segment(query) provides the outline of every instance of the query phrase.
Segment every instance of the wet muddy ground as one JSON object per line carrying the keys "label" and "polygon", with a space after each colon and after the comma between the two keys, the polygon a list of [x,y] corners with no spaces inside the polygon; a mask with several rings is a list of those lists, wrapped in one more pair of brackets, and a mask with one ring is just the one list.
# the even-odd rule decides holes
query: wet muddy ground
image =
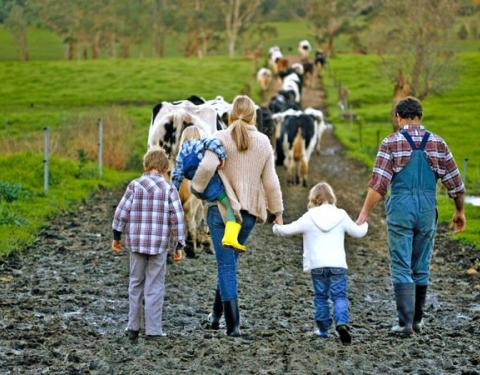
{"label": "wet muddy ground", "polygon": [[[235,339],[227,338],[222,331],[209,331],[202,328],[214,297],[215,275],[215,256],[201,251],[198,259],[188,259],[168,267],[164,325],[168,337],[152,342],[141,336],[137,344],[131,344],[124,336],[128,306],[128,254],[114,255],[110,249],[112,212],[123,191],[102,191],[72,213],[56,218],[21,259],[0,265],[0,374],[44,373],[49,374],[176,374],[187,373],[210,374],[273,374],[366,373],[389,374],[411,373],[422,374],[480,374],[480,280],[472,278],[465,272],[478,257],[478,250],[449,240],[444,227],[440,228],[432,266],[432,283],[427,300],[426,332],[404,340],[391,335],[389,331],[395,320],[395,308],[389,276],[383,211],[380,206],[372,215],[368,237],[358,240],[347,240],[347,251],[353,344],[347,347],[342,346],[332,330],[328,340],[313,335],[313,294],[309,274],[302,272],[301,237],[281,238],[272,236],[270,224],[257,225],[248,243],[248,252],[240,257],[239,296],[243,337]],[[323,138],[321,155],[315,155],[311,162],[311,183],[326,179],[337,192],[338,204],[355,218],[361,206],[369,176],[368,169],[344,157],[341,147],[331,132]],[[284,184],[283,171],[279,170],[285,201],[285,222],[299,218],[306,208],[307,189]]]}

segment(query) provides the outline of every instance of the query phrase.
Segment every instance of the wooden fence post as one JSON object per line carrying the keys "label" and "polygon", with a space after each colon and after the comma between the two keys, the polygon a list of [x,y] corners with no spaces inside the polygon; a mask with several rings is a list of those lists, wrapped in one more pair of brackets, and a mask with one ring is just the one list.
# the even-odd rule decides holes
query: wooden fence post
{"label": "wooden fence post", "polygon": [[103,172],[103,117],[98,118],[98,169],[99,177],[102,178]]}

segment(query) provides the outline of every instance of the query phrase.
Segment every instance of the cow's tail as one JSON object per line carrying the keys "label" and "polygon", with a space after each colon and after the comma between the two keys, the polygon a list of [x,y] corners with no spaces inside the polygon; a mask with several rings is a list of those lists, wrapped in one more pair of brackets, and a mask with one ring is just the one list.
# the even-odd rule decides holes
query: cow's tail
{"label": "cow's tail", "polygon": [[293,157],[295,162],[298,162],[304,158],[305,151],[304,148],[304,140],[302,130],[302,128],[298,128],[297,133],[294,139],[292,147],[293,151]]}

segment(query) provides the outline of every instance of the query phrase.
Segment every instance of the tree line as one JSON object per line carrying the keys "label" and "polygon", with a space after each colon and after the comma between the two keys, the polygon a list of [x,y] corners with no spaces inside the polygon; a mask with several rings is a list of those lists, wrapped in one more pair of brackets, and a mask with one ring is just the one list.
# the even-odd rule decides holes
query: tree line
{"label": "tree line", "polygon": [[[360,53],[376,53],[381,57],[385,70],[398,90],[408,91],[420,97],[425,97],[440,90],[450,78],[448,72],[454,53],[445,41],[456,31],[458,38],[479,38],[479,16],[480,0],[302,0],[295,1],[282,0],[0,0],[0,22],[12,33],[23,61],[29,60],[27,32],[29,25],[49,29],[60,37],[63,43],[65,59],[109,57],[114,58],[128,58],[133,56],[133,49],[140,56],[164,57],[166,39],[174,35],[183,35],[183,52],[185,56],[206,56],[226,49],[230,57],[238,54],[240,42],[247,40],[256,58],[264,53],[267,47],[262,40],[276,35],[276,30],[267,21],[282,20],[302,20],[308,24],[317,47],[322,47],[329,54],[335,53],[335,42],[340,34],[347,34],[354,51]],[[457,16],[470,16],[471,23],[455,30]]]}

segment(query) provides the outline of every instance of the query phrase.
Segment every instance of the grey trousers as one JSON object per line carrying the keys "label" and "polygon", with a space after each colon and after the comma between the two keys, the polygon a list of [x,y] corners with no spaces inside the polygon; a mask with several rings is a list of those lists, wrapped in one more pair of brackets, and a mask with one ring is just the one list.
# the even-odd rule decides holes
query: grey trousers
{"label": "grey trousers", "polygon": [[134,252],[130,252],[130,268],[129,291],[129,312],[127,329],[137,331],[140,329],[141,316],[142,312],[142,297],[144,297],[145,311],[145,331],[146,335],[160,335],[163,333],[162,328],[162,321],[163,305],[165,294],[165,281],[167,252],[157,255],[147,255]]}

